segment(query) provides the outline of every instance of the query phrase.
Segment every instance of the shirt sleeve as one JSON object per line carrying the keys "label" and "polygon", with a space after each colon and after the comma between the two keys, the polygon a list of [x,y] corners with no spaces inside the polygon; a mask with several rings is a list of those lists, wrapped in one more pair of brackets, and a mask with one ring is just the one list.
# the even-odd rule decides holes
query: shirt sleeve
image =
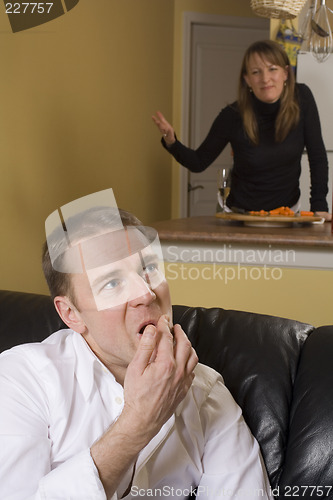
{"label": "shirt sleeve", "polygon": [[205,450],[202,458],[203,472],[198,489],[198,497],[212,500],[220,497],[227,498],[266,499],[270,498],[270,486],[257,441],[252,435],[244,420],[240,409],[220,378],[214,385],[209,395],[201,409],[201,413],[205,436]]}
{"label": "shirt sleeve", "polygon": [[86,449],[67,460],[55,468],[51,465],[52,442],[48,434],[49,421],[48,408],[43,386],[35,378],[32,371],[22,369],[25,360],[21,357],[2,355],[0,359],[0,398],[1,402],[0,415],[0,498],[15,500],[53,500],[69,498],[73,500],[81,500],[85,498],[92,498],[96,500],[106,500],[106,496],[96,468],[90,454],[90,450]]}
{"label": "shirt sleeve", "polygon": [[305,145],[308,157],[310,169],[311,185],[310,205],[312,211],[328,211],[328,205],[326,199],[328,191],[328,162],[327,155],[321,132],[320,118],[315,100],[311,91],[305,84],[299,85],[301,108],[304,114],[304,131]]}
{"label": "shirt sleeve", "polygon": [[179,163],[187,168],[192,172],[201,172],[211,165],[223,150],[230,140],[230,132],[233,127],[236,113],[232,106],[228,106],[221,111],[214,121],[205,139],[197,149],[192,149],[184,145],[176,137],[176,142],[168,147],[162,137],[162,144],[172,155]]}

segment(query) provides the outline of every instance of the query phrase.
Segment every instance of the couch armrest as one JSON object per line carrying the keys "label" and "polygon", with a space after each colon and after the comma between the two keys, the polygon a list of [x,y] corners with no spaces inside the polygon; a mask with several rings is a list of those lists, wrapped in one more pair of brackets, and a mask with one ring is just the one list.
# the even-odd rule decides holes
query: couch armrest
{"label": "couch armrest", "polygon": [[[294,396],[291,411],[290,434],[286,451],[284,472],[281,478],[280,487],[280,494],[290,493],[290,484],[294,487],[293,491],[296,495],[299,486],[299,496],[306,498],[333,498],[333,368],[332,364],[333,346],[333,326],[325,326],[316,329],[307,341],[302,351],[299,367],[294,388]],[[317,486],[313,491],[305,489],[306,485]]]}

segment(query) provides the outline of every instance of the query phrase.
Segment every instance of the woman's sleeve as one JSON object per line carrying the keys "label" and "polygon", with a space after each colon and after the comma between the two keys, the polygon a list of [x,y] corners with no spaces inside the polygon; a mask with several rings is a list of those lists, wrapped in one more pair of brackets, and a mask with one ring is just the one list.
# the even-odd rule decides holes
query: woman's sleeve
{"label": "woman's sleeve", "polygon": [[166,150],[171,153],[178,163],[189,169],[192,172],[203,172],[217,158],[230,140],[230,131],[233,127],[237,112],[230,106],[228,106],[221,111],[214,121],[209,131],[207,136],[201,145],[196,149],[192,149],[183,145],[176,137],[176,142],[168,147],[162,137],[162,143]]}
{"label": "woman's sleeve", "polygon": [[309,161],[311,181],[310,206],[312,211],[328,211],[328,205],[326,199],[328,191],[328,163],[326,151],[322,136],[321,129],[320,119],[316,103],[311,90],[304,84],[300,86],[301,96],[301,104],[304,114],[304,139]]}

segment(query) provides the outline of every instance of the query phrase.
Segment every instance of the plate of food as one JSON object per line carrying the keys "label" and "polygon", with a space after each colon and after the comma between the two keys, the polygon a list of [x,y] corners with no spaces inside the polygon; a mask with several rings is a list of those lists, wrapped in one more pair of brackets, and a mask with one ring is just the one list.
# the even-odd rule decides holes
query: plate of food
{"label": "plate of food", "polygon": [[260,210],[262,211],[236,212],[220,212],[216,213],[216,217],[228,221],[239,221],[244,223],[244,225],[258,227],[287,227],[296,224],[303,224],[324,223],[324,218],[317,216],[315,216],[313,212],[305,211],[300,211],[296,213],[288,207],[279,207],[279,208],[269,211]]}

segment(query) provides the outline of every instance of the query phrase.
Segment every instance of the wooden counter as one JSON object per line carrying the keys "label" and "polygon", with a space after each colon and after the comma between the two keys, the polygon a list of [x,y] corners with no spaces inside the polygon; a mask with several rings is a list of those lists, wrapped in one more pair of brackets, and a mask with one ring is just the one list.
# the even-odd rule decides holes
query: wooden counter
{"label": "wooden counter", "polygon": [[245,226],[241,223],[224,221],[213,216],[203,216],[199,217],[194,217],[168,220],[154,223],[153,226],[157,229],[161,241],[179,242],[234,243],[249,245],[258,244],[282,245],[291,246],[320,247],[330,248],[333,252],[333,237],[330,223],[306,225],[294,225],[290,227],[249,227]]}
{"label": "wooden counter", "polygon": [[273,265],[277,263],[283,267],[322,269],[333,269],[333,237],[330,223],[305,225],[296,225],[285,227],[247,227],[243,223],[224,221],[213,216],[203,216],[155,222],[154,226],[158,231],[163,250],[165,262],[199,262],[206,263],[210,262],[237,263],[261,265]]}
{"label": "wooden counter", "polygon": [[327,302],[333,291],[333,239],[330,223],[303,226],[285,227],[248,227],[238,222],[226,222],[213,216],[198,217],[170,220],[158,222],[152,225],[158,230],[165,264],[165,273],[169,285],[173,303],[207,307],[218,307],[256,312],[295,319],[318,326],[333,323],[332,311]]}

